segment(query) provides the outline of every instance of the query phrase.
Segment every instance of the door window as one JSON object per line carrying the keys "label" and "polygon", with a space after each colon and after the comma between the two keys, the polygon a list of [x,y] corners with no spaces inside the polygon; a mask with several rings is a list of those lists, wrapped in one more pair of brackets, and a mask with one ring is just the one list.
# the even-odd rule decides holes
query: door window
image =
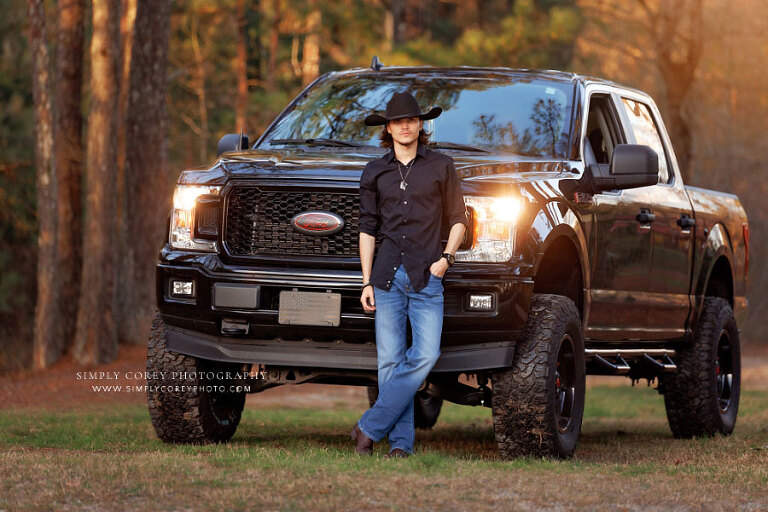
{"label": "door window", "polygon": [[650,147],[656,151],[658,155],[659,167],[659,178],[658,183],[670,183],[672,176],[669,170],[668,161],[664,146],[653,118],[650,108],[645,104],[626,98],[622,98],[622,102],[624,106],[632,127],[637,144],[646,145]]}
{"label": "door window", "polygon": [[611,108],[610,99],[607,95],[595,94],[590,97],[586,134],[584,143],[585,159],[587,165],[594,163],[601,164],[609,164],[616,144],[620,143],[619,138]]}

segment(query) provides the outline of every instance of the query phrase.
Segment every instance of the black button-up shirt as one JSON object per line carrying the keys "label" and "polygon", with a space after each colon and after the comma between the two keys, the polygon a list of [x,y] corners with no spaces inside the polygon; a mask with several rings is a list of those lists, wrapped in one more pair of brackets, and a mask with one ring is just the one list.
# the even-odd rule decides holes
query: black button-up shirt
{"label": "black button-up shirt", "polygon": [[[458,223],[468,226],[465,203],[452,158],[419,145],[416,155],[406,179],[407,186],[405,190],[400,189],[401,177],[393,150],[367,164],[360,179],[360,206],[359,227],[361,232],[374,236],[381,235],[382,241],[374,260],[370,282],[376,287],[389,290],[396,270],[402,262],[415,291],[419,291],[427,285],[429,277],[429,266],[440,258],[444,248],[441,243],[441,226],[446,225],[448,229]],[[408,166],[400,163],[400,169],[405,177]]]}

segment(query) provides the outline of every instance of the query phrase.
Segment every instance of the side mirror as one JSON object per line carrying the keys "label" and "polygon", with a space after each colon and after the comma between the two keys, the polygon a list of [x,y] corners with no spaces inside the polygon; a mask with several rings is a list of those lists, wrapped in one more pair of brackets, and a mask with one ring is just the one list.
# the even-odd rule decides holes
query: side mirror
{"label": "side mirror", "polygon": [[588,166],[580,180],[563,180],[560,187],[564,194],[570,195],[574,192],[581,192],[593,194],[605,191],[643,187],[657,184],[659,168],[658,161],[658,154],[651,147],[643,145],[619,144],[614,147],[612,160],[610,164],[592,164]]}
{"label": "side mirror", "polygon": [[[621,188],[631,188],[652,185],[658,182],[659,165],[657,152],[648,146],[644,145],[618,144],[614,149],[610,170],[610,174],[616,179],[616,183]],[[623,186],[625,183],[630,186]]]}
{"label": "side mirror", "polygon": [[243,134],[225,134],[219,141],[217,147],[217,157],[222,155],[223,153],[233,151],[241,151],[249,148],[249,139],[247,135]]}

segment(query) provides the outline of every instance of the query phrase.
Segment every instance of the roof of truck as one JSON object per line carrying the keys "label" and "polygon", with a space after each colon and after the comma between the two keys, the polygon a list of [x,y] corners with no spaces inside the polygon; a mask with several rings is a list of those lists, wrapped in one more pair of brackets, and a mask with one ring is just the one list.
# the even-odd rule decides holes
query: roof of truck
{"label": "roof of truck", "polygon": [[440,75],[448,77],[481,78],[499,76],[523,76],[527,78],[554,81],[564,83],[599,84],[642,92],[629,86],[605,79],[566,71],[501,67],[451,66],[446,67],[432,66],[384,66],[377,70],[372,68],[356,68],[340,71],[330,72],[323,76],[334,77],[358,75],[375,76],[398,76],[411,75],[415,76]]}

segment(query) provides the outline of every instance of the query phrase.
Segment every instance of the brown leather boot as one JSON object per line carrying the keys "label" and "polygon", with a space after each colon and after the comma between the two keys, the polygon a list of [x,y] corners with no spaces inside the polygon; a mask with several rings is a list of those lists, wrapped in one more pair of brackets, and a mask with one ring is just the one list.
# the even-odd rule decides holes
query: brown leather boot
{"label": "brown leather boot", "polygon": [[373,448],[374,442],[363,433],[356,424],[350,435],[352,440],[356,441],[356,453],[363,455],[372,455]]}
{"label": "brown leather boot", "polygon": [[391,451],[391,452],[384,456],[384,458],[388,459],[393,458],[406,458],[410,455],[407,452],[400,448],[396,448]]}

